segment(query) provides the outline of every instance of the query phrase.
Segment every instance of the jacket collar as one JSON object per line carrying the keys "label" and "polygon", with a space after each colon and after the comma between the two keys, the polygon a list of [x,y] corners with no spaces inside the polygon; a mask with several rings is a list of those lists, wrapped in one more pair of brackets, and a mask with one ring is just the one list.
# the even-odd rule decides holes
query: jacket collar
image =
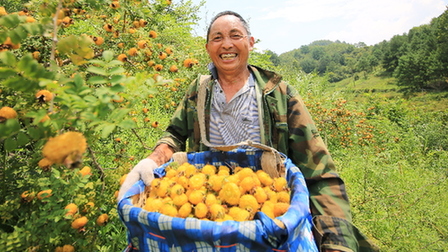
{"label": "jacket collar", "polygon": [[[260,88],[260,90],[263,90],[263,93],[268,93],[275,89],[282,79],[282,76],[277,74],[274,72],[267,70],[261,68],[253,65],[248,65],[249,70],[254,74],[256,81],[258,84]],[[218,76],[216,68],[214,64],[209,62],[208,66],[207,66],[213,79],[218,79]]]}

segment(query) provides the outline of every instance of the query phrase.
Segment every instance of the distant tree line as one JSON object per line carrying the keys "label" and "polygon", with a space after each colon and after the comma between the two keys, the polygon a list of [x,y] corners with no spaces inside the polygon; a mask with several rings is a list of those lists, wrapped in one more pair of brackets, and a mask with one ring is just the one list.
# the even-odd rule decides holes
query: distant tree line
{"label": "distant tree line", "polygon": [[430,89],[448,89],[448,9],[443,14],[433,19],[430,23],[413,28],[402,35],[396,35],[388,41],[385,40],[372,46],[368,46],[364,43],[350,44],[338,41],[320,40],[291,51],[278,55],[271,51],[266,52],[270,57],[271,62],[277,66],[288,66],[288,69],[299,70],[309,73],[314,72],[327,77],[330,82],[337,82],[347,78],[359,78],[373,73],[396,77],[397,85],[413,90]]}

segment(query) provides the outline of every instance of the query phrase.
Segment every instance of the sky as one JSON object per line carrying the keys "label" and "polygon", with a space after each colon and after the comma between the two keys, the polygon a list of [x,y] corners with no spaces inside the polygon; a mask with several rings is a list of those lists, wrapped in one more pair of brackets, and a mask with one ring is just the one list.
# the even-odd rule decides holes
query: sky
{"label": "sky", "polygon": [[200,9],[198,25],[194,28],[196,35],[205,36],[207,26],[215,14],[225,10],[231,10],[240,14],[248,21],[252,34],[256,40],[261,40],[254,46],[260,51],[269,49],[279,55],[319,40],[339,41],[352,44],[363,42],[368,45],[373,45],[385,40],[389,40],[395,35],[401,35],[408,32],[411,28],[425,24],[429,24],[432,19],[441,15],[448,5],[448,0],[377,0],[373,1],[351,0],[223,0],[192,0],[194,5],[198,5],[202,2],[206,2]]}

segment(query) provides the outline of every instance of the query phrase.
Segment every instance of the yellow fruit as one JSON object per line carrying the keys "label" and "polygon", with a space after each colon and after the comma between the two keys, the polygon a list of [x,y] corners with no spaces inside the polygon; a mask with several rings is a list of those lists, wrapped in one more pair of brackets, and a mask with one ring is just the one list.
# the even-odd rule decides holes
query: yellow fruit
{"label": "yellow fruit", "polygon": [[87,217],[83,216],[81,217],[80,217],[74,220],[71,225],[72,228],[77,229],[83,228],[87,223],[88,221]]}
{"label": "yellow fruit", "polygon": [[154,31],[150,31],[149,33],[149,37],[152,38],[157,38],[157,33]]}
{"label": "yellow fruit", "polygon": [[142,49],[146,48],[147,44],[147,41],[145,40],[141,40],[137,42],[138,47],[141,49]]}
{"label": "yellow fruit", "polygon": [[202,173],[211,176],[209,175],[213,175],[216,174],[216,170],[217,170],[215,166],[213,165],[207,164],[209,165],[205,165],[201,170]]}
{"label": "yellow fruit", "polygon": [[87,213],[93,210],[95,206],[96,205],[92,202],[89,202],[85,204],[84,207],[83,212],[86,213]]}
{"label": "yellow fruit", "polygon": [[132,56],[136,56],[138,52],[138,49],[134,47],[130,48],[128,51],[128,55]]}
{"label": "yellow fruit", "polygon": [[113,1],[110,5],[111,8],[116,9],[120,7],[120,3],[117,1]]}
{"label": "yellow fruit", "polygon": [[158,56],[159,58],[159,59],[163,60],[167,58],[167,54],[164,52],[160,52]]}
{"label": "yellow fruit", "polygon": [[250,192],[256,185],[253,176],[249,176],[242,179],[242,180],[239,185],[243,189],[244,193],[246,192]]}
{"label": "yellow fruit", "polygon": [[216,203],[210,206],[209,205],[210,219],[213,220],[220,219],[224,219],[225,215],[226,215],[226,211],[224,207],[221,205]]}
{"label": "yellow fruit", "polygon": [[278,202],[289,203],[290,203],[290,193],[286,191],[279,191],[281,192],[277,192],[277,198]]}
{"label": "yellow fruit", "polygon": [[24,191],[21,195],[21,197],[24,201],[29,202],[33,200],[35,196],[35,193],[27,191]]}
{"label": "yellow fruit", "polygon": [[150,212],[159,212],[163,205],[163,201],[161,199],[157,198],[147,198],[146,202],[145,203],[145,207],[144,205],[143,209]]}
{"label": "yellow fruit", "polygon": [[173,204],[176,205],[178,207],[179,207],[187,203],[188,203],[188,196],[186,194],[182,193],[182,194],[174,196],[173,198],[172,196]]}
{"label": "yellow fruit", "polygon": [[123,62],[124,62],[128,61],[127,56],[126,54],[122,54],[118,55],[117,59]]}
{"label": "yellow fruit", "polygon": [[206,179],[206,175],[202,173],[198,173],[190,177],[189,182],[189,188],[194,189],[198,189],[205,185]]}
{"label": "yellow fruit", "polygon": [[79,172],[82,176],[91,175],[92,175],[91,172],[91,168],[88,166],[84,166]]}
{"label": "yellow fruit", "polygon": [[17,113],[13,108],[5,106],[0,109],[0,122],[1,122],[6,119],[12,119],[17,117]]}
{"label": "yellow fruit", "polygon": [[185,190],[185,189],[182,185],[178,184],[176,184],[171,188],[170,193],[170,197],[173,198],[176,196],[183,194],[184,194]]}
{"label": "yellow fruit", "polygon": [[274,209],[274,203],[270,202],[271,201],[266,201],[261,208],[261,212],[265,213],[267,216],[273,219],[275,218]]}
{"label": "yellow fruit", "polygon": [[189,179],[185,176],[179,176],[177,182],[177,183],[181,185],[185,188],[188,188]]}
{"label": "yellow fruit", "polygon": [[285,178],[283,177],[279,177],[274,179],[274,183],[273,184],[274,190],[278,192],[284,190],[287,186],[287,182]]}
{"label": "yellow fruit", "polygon": [[188,178],[189,178],[195,174],[197,173],[197,169],[194,165],[188,164],[187,164],[184,171],[185,172],[185,176]]}
{"label": "yellow fruit", "polygon": [[229,176],[230,174],[231,173],[227,170],[222,170],[220,169],[217,174],[221,176]]}
{"label": "yellow fruit", "polygon": [[95,36],[92,38],[95,44],[98,45],[102,45],[104,43],[104,39],[101,37],[95,37]]}
{"label": "yellow fruit", "polygon": [[222,188],[219,193],[219,199],[220,197],[222,201],[234,206],[235,205],[237,205],[241,196],[241,192],[239,188],[235,183],[229,182],[230,183],[226,183]]}
{"label": "yellow fruit", "polygon": [[263,185],[264,186],[271,186],[273,183],[273,179],[267,173],[262,170],[258,170],[256,173],[259,180]]}
{"label": "yellow fruit", "polygon": [[154,66],[154,70],[159,71],[163,70],[163,65],[159,64],[157,64]]}
{"label": "yellow fruit", "polygon": [[166,180],[161,180],[158,188],[157,189],[157,196],[162,198],[166,196],[168,192],[168,190],[170,186],[169,182]]}
{"label": "yellow fruit", "polygon": [[208,213],[208,207],[204,204],[206,203],[200,202],[194,208],[194,214],[197,218],[201,219],[206,217]]}
{"label": "yellow fruit", "polygon": [[45,199],[43,198],[48,198],[48,197],[52,196],[52,190],[50,189],[41,191],[37,194],[37,198],[40,200]]}
{"label": "yellow fruit", "polygon": [[96,224],[100,226],[104,226],[108,221],[109,217],[108,214],[104,213],[105,214],[101,214],[96,220]]}
{"label": "yellow fruit", "polygon": [[258,186],[254,190],[254,196],[257,200],[257,202],[261,204],[265,202],[268,198],[268,196],[266,192],[263,188]]}
{"label": "yellow fruit", "polygon": [[282,202],[278,202],[274,204],[274,213],[275,217],[277,217],[282,215],[287,212],[288,208],[289,208],[289,204],[287,203]]}
{"label": "yellow fruit", "polygon": [[255,174],[253,170],[250,168],[243,168],[238,171],[234,170],[237,172],[237,176],[238,175],[240,180],[243,180],[244,178],[253,176]]}
{"label": "yellow fruit", "polygon": [[184,218],[188,217],[191,213],[192,212],[192,208],[191,204],[187,202],[188,203],[186,203],[179,208],[178,213],[178,217]]}
{"label": "yellow fruit", "polygon": [[220,191],[222,187],[224,180],[224,176],[218,175],[211,175],[208,180],[207,184],[209,188],[216,192]]}
{"label": "yellow fruit", "polygon": [[242,209],[244,209],[248,211],[249,213],[254,214],[259,209],[259,205],[258,202],[254,196],[249,194],[246,194],[240,197],[239,202],[238,206]]}
{"label": "yellow fruit", "polygon": [[177,208],[174,206],[170,204],[164,204],[161,208],[160,213],[168,216],[175,217],[177,216],[178,212]]}
{"label": "yellow fruit", "polygon": [[215,194],[211,193],[208,193],[206,196],[205,200],[205,204],[209,207],[214,204],[217,204],[218,202],[217,198],[216,198]]}
{"label": "yellow fruit", "polygon": [[[164,175],[168,178],[172,178],[176,177],[177,179],[177,171],[173,169],[169,169],[171,170],[166,171],[166,175]],[[148,120],[149,122],[149,117]]]}
{"label": "yellow fruit", "polygon": [[176,65],[172,65],[169,69],[169,71],[175,73],[173,72],[178,72],[178,67]]}
{"label": "yellow fruit", "polygon": [[250,213],[246,210],[242,209],[238,207],[231,207],[229,210],[228,215],[229,215],[236,221],[244,221],[249,220],[250,216]]}
{"label": "yellow fruit", "polygon": [[75,252],[75,248],[71,245],[67,244],[68,245],[65,245],[61,247],[56,247],[55,252]]}
{"label": "yellow fruit", "polygon": [[37,92],[35,96],[40,102],[48,102],[52,100],[53,99],[53,95],[50,91],[46,90],[41,90]]}
{"label": "yellow fruit", "polygon": [[68,216],[72,216],[76,213],[78,212],[78,207],[77,205],[73,203],[69,203],[64,209],[66,209],[67,210],[65,215]]}
{"label": "yellow fruit", "polygon": [[199,190],[194,190],[193,192],[192,190],[188,197],[188,199],[191,204],[196,205],[204,201],[205,197],[205,195],[203,191]]}

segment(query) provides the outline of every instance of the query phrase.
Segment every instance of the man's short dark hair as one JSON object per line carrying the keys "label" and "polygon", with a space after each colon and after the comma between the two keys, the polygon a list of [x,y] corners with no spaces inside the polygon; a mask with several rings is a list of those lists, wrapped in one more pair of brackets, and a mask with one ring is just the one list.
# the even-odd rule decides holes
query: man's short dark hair
{"label": "man's short dark hair", "polygon": [[220,17],[227,15],[232,15],[238,18],[241,22],[246,31],[249,36],[251,35],[249,25],[243,17],[239,14],[233,11],[223,11],[214,16],[214,17],[211,21],[209,27],[208,25],[207,33],[207,37],[206,39],[208,44],[209,39],[209,35],[210,33],[211,27],[216,20]]}

